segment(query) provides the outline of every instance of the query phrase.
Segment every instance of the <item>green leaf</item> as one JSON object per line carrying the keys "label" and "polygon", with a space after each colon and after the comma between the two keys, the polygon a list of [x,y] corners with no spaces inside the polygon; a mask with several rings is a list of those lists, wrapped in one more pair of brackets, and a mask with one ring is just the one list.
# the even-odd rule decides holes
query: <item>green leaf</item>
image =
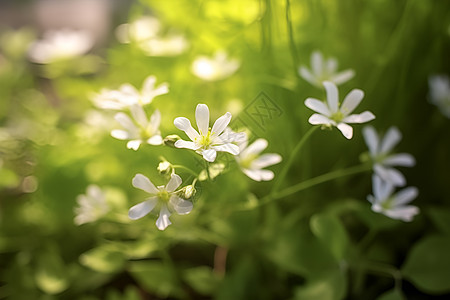
{"label": "green leaf", "polygon": [[432,220],[438,228],[440,230],[444,233],[449,234],[450,234],[450,210],[445,208],[439,207],[434,207],[430,209],[429,208],[428,213]]}
{"label": "green leaf", "polygon": [[122,269],[126,260],[123,253],[108,245],[104,245],[99,247],[92,249],[82,254],[79,259],[81,264],[95,271],[102,273],[113,273],[118,271]]}
{"label": "green leaf", "polygon": [[56,248],[57,247],[50,247],[48,251],[45,252],[38,256],[38,264],[37,269],[35,275],[35,280],[38,287],[43,291],[48,294],[58,294],[66,290],[69,286],[69,281],[67,277],[67,272],[65,272],[65,266]]}
{"label": "green leaf", "polygon": [[217,275],[213,273],[213,271],[210,267],[204,266],[200,266],[202,267],[197,267],[188,269],[183,272],[183,277],[186,282],[196,291],[201,294],[206,295],[210,295],[214,292],[218,285],[220,281]]}
{"label": "green leaf", "polygon": [[170,296],[181,297],[185,294],[180,287],[180,283],[172,266],[165,264],[160,261],[137,261],[131,263],[129,270],[130,274],[136,279],[143,288],[149,292],[154,293],[163,298]]}
{"label": "green leaf", "polygon": [[325,273],[320,276],[308,281],[305,286],[300,287],[295,290],[294,299],[303,300],[303,299],[314,300],[336,300],[343,299],[346,293],[347,279],[345,275],[340,270],[336,269],[334,272]]}
{"label": "green leaf", "polygon": [[321,213],[323,214],[317,214],[313,216],[310,221],[310,226],[312,231],[315,235],[331,252],[337,261],[341,261],[345,255],[349,242],[346,230],[337,216],[329,214]]}
{"label": "green leaf", "polygon": [[408,256],[405,264],[402,269],[404,276],[409,279],[412,283],[425,292],[432,293],[444,293],[450,291],[450,236],[431,236],[423,239],[416,244],[414,246]]}
{"label": "green leaf", "polygon": [[400,290],[396,289],[392,289],[387,292],[382,294],[381,296],[376,299],[378,300],[403,300],[405,299],[403,294]]}

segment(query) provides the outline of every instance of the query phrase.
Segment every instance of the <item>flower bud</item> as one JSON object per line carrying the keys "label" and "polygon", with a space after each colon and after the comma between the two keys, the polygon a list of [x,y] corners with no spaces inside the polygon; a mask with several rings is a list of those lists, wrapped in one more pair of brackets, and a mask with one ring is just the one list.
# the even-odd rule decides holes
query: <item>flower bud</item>
{"label": "flower bud", "polygon": [[196,194],[196,190],[194,186],[193,185],[189,185],[182,188],[180,192],[180,196],[185,199],[189,199],[195,195]]}
{"label": "flower bud", "polygon": [[172,173],[173,169],[173,168],[170,162],[166,161],[161,161],[163,162],[160,162],[157,168],[158,172],[162,175],[170,175]]}
{"label": "flower bud", "polygon": [[167,146],[171,147],[175,147],[174,145],[176,141],[181,139],[178,135],[172,134],[174,135],[169,135],[164,138],[164,144]]}

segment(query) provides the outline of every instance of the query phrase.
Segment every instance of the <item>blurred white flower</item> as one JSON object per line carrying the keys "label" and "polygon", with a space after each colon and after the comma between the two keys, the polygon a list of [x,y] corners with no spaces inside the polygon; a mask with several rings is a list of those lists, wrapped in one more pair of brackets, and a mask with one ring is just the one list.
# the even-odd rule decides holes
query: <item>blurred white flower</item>
{"label": "blurred white flower", "polygon": [[132,105],[137,104],[144,106],[152,102],[154,98],[160,95],[167,94],[169,91],[169,85],[165,82],[155,87],[156,80],[157,80],[155,76],[152,75],[147,77],[144,81],[142,88],[140,92],[133,86],[127,83],[120,86],[119,90],[114,90],[104,89],[98,94],[94,95],[93,101],[96,106],[102,109],[121,110]]}
{"label": "blurred white flower", "polygon": [[321,124],[322,125],[328,127],[334,126],[338,128],[347,139],[351,139],[353,135],[353,130],[351,126],[346,123],[364,123],[372,120],[376,117],[369,111],[365,111],[360,114],[352,114],[350,115],[359,104],[364,96],[364,91],[357,89],[353,89],[344,99],[342,105],[339,105],[339,99],[338,90],[335,84],[331,82],[325,81],[323,84],[326,90],[327,96],[327,101],[326,103],[320,100],[312,98],[307,98],[305,101],[305,105],[309,108],[319,113],[313,114],[308,120],[310,124],[315,125]]}
{"label": "blurred white flower", "polygon": [[415,206],[407,204],[416,198],[418,194],[418,189],[415,187],[409,187],[404,189],[393,195],[394,190],[394,186],[388,182],[383,181],[380,177],[374,174],[372,179],[373,181],[373,196],[371,195],[367,196],[368,201],[372,203],[372,209],[374,212],[381,213],[393,219],[398,219],[407,222],[412,221],[413,217],[419,213],[419,208]]}
{"label": "blurred white flower", "polygon": [[123,24],[118,26],[116,30],[116,36],[118,40],[122,43],[130,43],[131,41],[140,42],[148,40],[155,37],[159,34],[161,27],[159,20],[154,17],[148,16],[144,16],[130,23]]}
{"label": "blurred white flower", "polygon": [[124,130],[112,130],[111,135],[115,138],[122,140],[129,140],[127,144],[128,149],[138,150],[138,149],[143,142],[152,145],[162,145],[163,140],[160,134],[159,127],[161,120],[161,115],[159,110],[155,110],[149,120],[143,108],[139,104],[135,104],[130,108],[133,119],[132,119],[126,114],[122,112],[116,114],[114,118],[121,124]]}
{"label": "blurred white flower", "polygon": [[194,129],[188,119],[183,117],[179,117],[174,120],[174,125],[179,129],[185,132],[192,141],[179,140],[175,142],[175,147],[180,148],[186,148],[191,149],[202,155],[205,160],[209,162],[214,162],[218,151],[223,151],[235,155],[239,154],[239,146],[230,143],[228,134],[221,134],[226,128],[230,122],[232,115],[228,112],[216,120],[212,128],[209,128],[209,119],[210,119],[208,106],[204,104],[198,104],[195,113],[196,121],[199,132]]}
{"label": "blurred white flower", "polygon": [[176,189],[181,185],[182,179],[176,174],[172,174],[170,179],[166,186],[160,186],[156,187],[147,177],[141,174],[136,174],[132,181],[133,186],[150,194],[151,196],[144,201],[130,208],[129,213],[129,218],[135,220],[143,217],[153,210],[157,205],[160,210],[159,216],[156,222],[156,225],[159,230],[165,230],[171,223],[169,219],[170,215],[174,211],[180,215],[189,214],[193,207],[192,203],[181,198],[175,193],[177,193]]}
{"label": "blurred white flower", "polygon": [[214,81],[224,79],[230,76],[235,73],[240,66],[240,62],[236,59],[228,58],[226,52],[222,51],[218,51],[212,58],[205,56],[200,56],[195,59],[191,67],[193,74],[202,79],[208,81]]}
{"label": "blurred white flower", "polygon": [[338,66],[338,61],[334,58],[329,58],[328,60],[324,60],[322,53],[318,51],[314,51],[311,55],[311,70],[310,70],[304,66],[301,66],[298,71],[301,77],[311,84],[317,87],[321,88],[324,81],[330,81],[337,85],[344,83],[353,78],[355,74],[353,70],[350,69],[339,72],[337,72]]}
{"label": "blurred white flower", "polygon": [[268,181],[274,179],[274,174],[272,171],[262,169],[264,168],[281,162],[282,158],[279,154],[272,153],[260,154],[268,145],[267,140],[260,138],[256,140],[256,141],[249,145],[247,139],[239,143],[240,152],[238,156],[234,156],[242,172],[252,179],[256,181]]}
{"label": "blurred white flower", "polygon": [[81,225],[85,223],[94,222],[107,213],[109,209],[104,193],[101,188],[96,185],[92,185],[87,186],[86,194],[79,195],[77,198],[78,207],[75,208],[74,211],[76,215],[73,222],[77,225]]}
{"label": "blurred white flower", "polygon": [[435,75],[429,77],[428,81],[429,87],[429,98],[430,102],[438,107],[442,113],[448,118],[450,118],[450,80],[448,76],[444,75]]}
{"label": "blurred white flower", "polygon": [[78,57],[88,52],[93,46],[95,42],[94,38],[90,32],[85,30],[62,29],[60,30],[55,30],[49,31],[44,34],[43,39],[35,42],[30,46],[28,54],[29,58],[32,62],[43,64],[48,64],[56,61]]}
{"label": "blurred white flower", "polygon": [[156,37],[139,43],[139,47],[144,51],[146,55],[151,56],[174,56],[182,54],[188,47],[188,40],[182,35],[173,33],[167,35],[163,37]]}
{"label": "blurred white flower", "polygon": [[391,167],[396,166],[405,166],[410,167],[415,165],[415,160],[413,156],[407,153],[391,154],[392,149],[398,144],[402,137],[401,132],[395,127],[389,128],[384,137],[381,140],[380,138],[375,130],[372,126],[367,126],[363,128],[363,135],[369,150],[370,156],[374,164],[373,168],[376,174],[383,180],[395,186],[405,186],[406,181],[402,173]]}

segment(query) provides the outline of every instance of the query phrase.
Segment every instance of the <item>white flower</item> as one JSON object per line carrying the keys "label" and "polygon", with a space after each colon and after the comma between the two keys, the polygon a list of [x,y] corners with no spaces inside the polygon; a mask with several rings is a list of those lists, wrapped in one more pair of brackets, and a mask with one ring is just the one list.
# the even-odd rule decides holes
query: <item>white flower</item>
{"label": "white flower", "polygon": [[140,92],[133,86],[127,83],[120,86],[119,90],[114,90],[104,89],[93,97],[93,101],[96,106],[102,109],[121,110],[132,105],[137,104],[144,106],[151,103],[156,96],[157,96],[169,93],[168,83],[162,83],[155,87],[156,77],[151,75],[144,80],[143,86]]}
{"label": "white flower", "polygon": [[188,47],[188,42],[184,36],[176,33],[172,33],[163,37],[156,37],[139,43],[139,47],[144,51],[146,55],[151,56],[175,56],[183,53]]}
{"label": "white flower", "polygon": [[115,130],[111,131],[111,135],[115,138],[122,140],[130,140],[127,144],[128,149],[138,150],[138,149],[142,143],[147,143],[151,145],[162,145],[163,140],[160,134],[159,127],[161,120],[161,115],[159,110],[155,110],[149,121],[143,108],[140,105],[136,104],[130,107],[133,120],[126,114],[121,112],[116,114],[115,117],[116,121],[120,123],[125,130]]}
{"label": "white flower", "polygon": [[249,146],[247,139],[240,143],[239,144],[240,151],[239,155],[235,157],[237,161],[242,172],[252,179],[256,181],[268,181],[274,179],[274,174],[272,171],[262,169],[264,168],[281,162],[282,158],[279,154],[270,153],[259,155],[268,145],[267,140],[260,138],[254,142]]}
{"label": "white flower", "polygon": [[301,77],[313,85],[321,88],[324,81],[330,81],[337,85],[344,83],[353,78],[355,74],[353,70],[349,69],[341,72],[337,72],[338,64],[336,58],[330,58],[325,61],[320,51],[314,51],[311,55],[311,70],[307,69],[304,65],[299,68],[299,73]]}
{"label": "white flower", "polygon": [[374,212],[381,213],[393,219],[398,219],[409,223],[415,215],[419,213],[419,208],[411,205],[406,205],[418,196],[418,189],[414,187],[409,187],[404,189],[393,195],[394,190],[394,186],[388,182],[383,181],[380,177],[374,174],[372,179],[373,181],[373,196],[371,195],[367,196],[368,201],[372,203],[372,209]]}
{"label": "white flower", "polygon": [[93,222],[97,220],[108,212],[109,208],[104,195],[103,191],[96,185],[89,185],[86,191],[86,195],[79,195],[77,198],[78,207],[74,209],[76,215],[73,222],[77,225],[81,225],[85,223]]}
{"label": "white flower", "polygon": [[429,85],[429,98],[431,103],[437,106],[446,117],[450,119],[450,80],[448,76],[444,75],[435,75],[430,77],[428,81]]}
{"label": "white flower", "polygon": [[200,56],[195,59],[192,65],[191,69],[194,75],[204,80],[209,81],[214,81],[224,79],[230,76],[237,71],[240,66],[240,62],[236,59],[229,59],[225,51],[218,51],[212,59],[206,56]]}
{"label": "white flower", "polygon": [[132,41],[141,42],[153,38],[159,34],[161,27],[159,20],[153,17],[149,16],[144,16],[130,23],[123,24],[118,26],[116,30],[116,35],[118,39],[121,43],[129,43]]}
{"label": "white flower", "polygon": [[401,139],[402,136],[399,130],[395,127],[390,127],[383,139],[380,139],[375,129],[371,126],[367,126],[363,128],[363,135],[369,150],[370,155],[374,165],[374,171],[382,180],[390,183],[395,186],[405,186],[406,181],[402,173],[391,167],[396,166],[406,166],[410,167],[415,165],[415,160],[413,156],[407,153],[391,154],[392,149],[396,146]]}
{"label": "white flower", "polygon": [[180,177],[176,174],[172,174],[170,179],[166,186],[161,186],[155,187],[153,183],[145,176],[141,174],[136,174],[132,181],[133,186],[142,190],[152,195],[144,201],[130,208],[129,213],[129,218],[135,220],[143,217],[153,210],[157,205],[160,209],[159,217],[156,222],[156,225],[159,230],[163,230],[171,224],[169,218],[172,212],[174,211],[181,215],[190,213],[193,207],[192,203],[177,196],[175,190],[181,185],[182,181]]}
{"label": "white flower", "polygon": [[180,148],[186,148],[191,149],[202,155],[205,160],[209,162],[214,162],[218,151],[222,151],[237,155],[239,154],[239,146],[232,144],[229,140],[229,136],[225,133],[221,135],[231,121],[231,113],[228,112],[216,120],[212,128],[209,128],[209,110],[207,105],[203,104],[197,104],[195,115],[199,133],[194,129],[188,119],[183,117],[179,117],[174,120],[174,125],[179,129],[185,132],[192,141],[179,140],[175,142],[175,147]]}
{"label": "white flower", "polygon": [[92,35],[88,31],[82,30],[60,29],[62,30],[56,30],[45,32],[43,39],[35,42],[31,45],[28,53],[30,60],[37,63],[46,64],[60,60],[73,58],[84,54],[90,50],[93,46],[95,41]]}
{"label": "white flower", "polygon": [[313,114],[308,120],[310,124],[315,125],[321,124],[328,127],[335,126],[338,128],[347,139],[351,139],[353,135],[353,128],[346,123],[364,123],[374,119],[376,117],[369,111],[365,111],[360,114],[353,114],[349,115],[360,103],[364,96],[364,91],[357,89],[353,89],[344,99],[342,105],[339,105],[338,90],[334,83],[325,81],[323,84],[326,90],[327,96],[327,103],[313,98],[309,98],[305,100],[305,105],[309,108],[319,113],[320,114]]}

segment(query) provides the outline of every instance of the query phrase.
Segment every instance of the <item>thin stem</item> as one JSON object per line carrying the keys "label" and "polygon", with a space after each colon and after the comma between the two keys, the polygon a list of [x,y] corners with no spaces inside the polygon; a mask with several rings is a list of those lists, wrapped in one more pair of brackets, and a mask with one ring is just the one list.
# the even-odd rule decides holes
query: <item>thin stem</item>
{"label": "thin stem", "polygon": [[285,13],[286,17],[286,22],[289,39],[289,43],[291,54],[293,61],[293,65],[295,77],[298,77],[297,68],[299,63],[298,62],[298,57],[293,32],[291,19],[290,4],[290,0],[286,0],[286,9]]}
{"label": "thin stem", "polygon": [[275,194],[284,180],[285,176],[286,176],[289,169],[301,148],[312,134],[320,126],[313,126],[303,136],[293,150],[288,160],[284,165],[283,168],[280,173],[277,180],[273,186],[271,194]]}
{"label": "thin stem", "polygon": [[198,177],[198,174],[189,168],[182,165],[173,165],[171,166],[175,169],[183,169],[187,171],[196,177]]}
{"label": "thin stem", "polygon": [[339,178],[364,172],[371,169],[371,164],[361,164],[346,169],[342,169],[334,171],[312,178],[296,184],[285,189],[281,191],[268,196],[261,198],[260,205],[267,203],[271,201],[283,198],[319,184]]}

